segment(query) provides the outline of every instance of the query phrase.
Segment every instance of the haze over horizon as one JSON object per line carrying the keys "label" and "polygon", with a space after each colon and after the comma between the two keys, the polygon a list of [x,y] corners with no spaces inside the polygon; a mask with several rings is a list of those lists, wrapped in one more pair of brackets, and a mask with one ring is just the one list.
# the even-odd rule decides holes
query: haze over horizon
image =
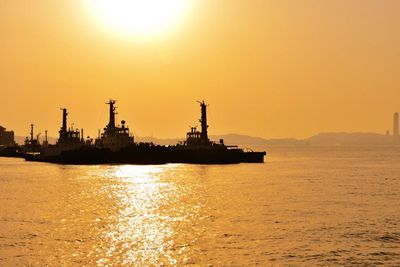
{"label": "haze over horizon", "polygon": [[56,136],[61,123],[61,106],[69,109],[69,121],[76,127],[85,129],[85,135],[97,136],[97,129],[102,129],[107,122],[108,111],[105,103],[110,97],[118,100],[119,120],[124,119],[135,135],[168,138],[184,136],[189,126],[198,124],[199,110],[196,100],[205,100],[210,104],[209,113],[210,134],[236,133],[267,138],[295,137],[305,138],[321,132],[370,132],[383,133],[392,127],[392,114],[400,109],[400,35],[398,30],[400,1],[353,0],[301,1],[290,0],[276,1],[198,1],[169,33],[152,38],[116,35],[96,20],[84,1],[48,0],[29,2],[18,0],[0,1],[0,86],[1,90],[0,125],[15,131],[17,135],[28,135],[30,123],[34,123],[38,133],[48,129],[50,136]]}

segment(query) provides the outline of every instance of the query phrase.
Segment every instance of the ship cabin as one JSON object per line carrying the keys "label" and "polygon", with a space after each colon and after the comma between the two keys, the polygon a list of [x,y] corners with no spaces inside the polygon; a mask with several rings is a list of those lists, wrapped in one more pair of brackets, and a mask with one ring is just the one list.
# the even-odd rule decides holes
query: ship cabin
{"label": "ship cabin", "polygon": [[207,113],[207,107],[208,105],[203,101],[199,101],[200,106],[201,110],[201,119],[200,117],[199,121],[201,124],[201,131],[197,131],[197,127],[191,127],[189,132],[187,132],[186,139],[187,140],[180,144],[182,144],[187,146],[190,147],[207,147],[220,148],[225,147],[223,140],[221,139],[219,143],[211,142],[208,136]]}
{"label": "ship cabin", "polygon": [[72,143],[81,142],[81,135],[79,129],[76,129],[68,128],[68,130],[64,133],[63,138],[59,138],[58,141],[58,143]]}
{"label": "ship cabin", "polygon": [[109,122],[104,129],[104,131],[98,139],[96,139],[95,144],[98,147],[107,148],[113,151],[117,151],[130,145],[134,143],[134,139],[129,132],[129,128],[125,126],[126,122],[122,119],[121,124],[123,126],[116,125],[115,120],[116,122],[116,114],[115,100],[111,100],[107,103],[109,106]]}
{"label": "ship cabin", "polygon": [[197,127],[191,127],[190,131],[188,132],[187,133],[186,140],[185,144],[189,146],[199,146],[210,145],[211,143],[209,139],[208,138],[204,139],[201,132],[197,130]]}
{"label": "ship cabin", "polygon": [[187,134],[187,140],[194,140],[201,139],[201,132],[197,131],[197,127],[191,127],[190,133],[189,131]]}
{"label": "ship cabin", "polygon": [[63,111],[62,118],[62,126],[59,131],[59,138],[57,142],[57,145],[73,144],[80,144],[84,143],[83,136],[83,128],[82,131],[82,135],[81,137],[81,132],[77,129],[73,129],[73,127],[71,127],[67,128],[67,117],[68,113],[66,108],[62,108],[62,113]]}
{"label": "ship cabin", "polygon": [[53,156],[60,155],[62,152],[81,148],[85,143],[83,136],[83,128],[80,133],[79,129],[75,129],[72,127],[67,128],[67,119],[68,113],[66,108],[61,108],[62,112],[62,125],[59,131],[59,137],[55,145],[48,145],[47,138],[47,130],[46,133],[46,139],[42,147],[41,155],[48,156]]}
{"label": "ship cabin", "polygon": [[30,128],[31,126],[30,137],[26,137],[24,141],[24,146],[22,147],[22,151],[25,153],[39,153],[41,148],[41,145],[39,139],[40,133],[36,135],[36,138],[34,138],[34,125],[32,124],[31,123]]}

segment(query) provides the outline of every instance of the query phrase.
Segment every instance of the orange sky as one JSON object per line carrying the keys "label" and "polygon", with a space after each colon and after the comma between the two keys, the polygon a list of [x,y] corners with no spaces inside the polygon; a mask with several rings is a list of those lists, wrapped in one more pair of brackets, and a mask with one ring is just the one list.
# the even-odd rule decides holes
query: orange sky
{"label": "orange sky", "polygon": [[37,124],[38,132],[48,128],[50,136],[57,136],[61,118],[60,106],[70,110],[70,121],[93,135],[107,123],[107,107],[104,103],[109,97],[118,99],[120,119],[125,119],[135,135],[161,137],[183,137],[189,126],[197,122],[199,110],[196,100],[204,99],[210,103],[209,114],[210,134],[239,133],[271,138],[276,137],[307,137],[319,132],[332,131],[370,131],[383,133],[390,128],[392,112],[400,110],[400,0],[279,0],[273,1],[201,0],[175,31],[161,39],[144,41],[133,38],[120,38],[102,29],[81,0],[41,0],[37,1],[1,0],[0,5],[0,87],[1,93],[0,124],[15,130],[17,135],[28,135],[30,122]]}

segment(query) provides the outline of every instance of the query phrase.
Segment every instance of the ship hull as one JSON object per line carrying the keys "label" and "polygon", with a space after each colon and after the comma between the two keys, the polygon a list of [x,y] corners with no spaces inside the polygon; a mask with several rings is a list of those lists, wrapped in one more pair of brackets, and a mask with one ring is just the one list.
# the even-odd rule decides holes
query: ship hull
{"label": "ship hull", "polygon": [[23,155],[19,150],[17,147],[7,147],[5,148],[0,150],[0,157],[23,157]]}
{"label": "ship hull", "polygon": [[114,152],[108,149],[92,148],[85,148],[77,150],[65,151],[59,155],[55,156],[31,155],[25,155],[26,161],[37,161],[64,164],[86,165],[89,164],[155,164],[178,163],[203,164],[232,164],[244,162],[251,163],[260,163],[264,162],[265,152],[245,152],[239,149],[184,149],[177,147],[155,146],[133,146]]}

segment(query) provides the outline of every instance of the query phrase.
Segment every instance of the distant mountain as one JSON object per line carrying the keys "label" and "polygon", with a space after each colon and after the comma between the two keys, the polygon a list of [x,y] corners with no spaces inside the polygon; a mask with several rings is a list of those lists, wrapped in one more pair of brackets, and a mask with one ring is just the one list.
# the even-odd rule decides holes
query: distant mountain
{"label": "distant mountain", "polygon": [[[234,134],[226,134],[222,135],[211,135],[210,139],[218,143],[220,139],[223,139],[226,145],[237,145],[241,147],[247,147],[280,146],[291,146],[304,145],[307,143],[303,140],[298,140],[293,138],[277,139],[268,139],[246,135]],[[184,138],[177,138],[163,139],[151,137],[135,137],[136,142],[152,142],[156,144],[170,145],[174,145],[180,141],[184,140]]]}
{"label": "distant mountain", "polygon": [[[211,134],[210,139],[217,142],[221,139],[223,139],[225,144],[230,145],[237,145],[241,147],[255,147],[278,146],[369,146],[389,146],[394,144],[393,137],[375,133],[366,133],[358,132],[354,133],[334,132],[332,133],[321,133],[305,139],[286,138],[278,139],[268,139],[246,135],[236,134],[212,135]],[[156,144],[172,145],[183,139],[174,138],[170,139],[162,139],[147,137],[137,137],[136,140],[140,142],[152,142]]]}
{"label": "distant mountain", "polygon": [[310,146],[356,146],[371,145],[376,146],[389,145],[393,145],[394,141],[393,137],[375,133],[364,133],[360,132],[350,133],[339,132],[337,133],[321,133],[306,139]]}
{"label": "distant mountain", "polygon": [[296,146],[305,144],[304,140],[299,140],[292,138],[270,139],[268,139],[246,135],[236,134],[226,134],[224,135],[212,135],[210,138],[214,140],[224,139],[225,144],[230,145],[238,145],[243,147],[250,146],[248,147],[261,146]]}
{"label": "distant mountain", "polygon": [[[332,132],[330,133],[321,133],[305,139],[286,138],[276,139],[268,139],[246,135],[236,134],[210,135],[210,139],[218,143],[220,139],[223,139],[226,145],[237,145],[240,147],[246,147],[253,148],[257,147],[280,146],[369,146],[389,146],[395,144],[393,137],[375,133],[366,133],[358,132],[354,133],[336,132]],[[166,145],[174,145],[185,138],[165,138],[143,137],[135,136],[135,142],[151,142],[155,144]],[[23,144],[26,137],[16,136],[15,141],[19,144]],[[52,137],[48,137],[49,143],[55,145],[57,138]],[[41,142],[45,138],[40,138]]]}

